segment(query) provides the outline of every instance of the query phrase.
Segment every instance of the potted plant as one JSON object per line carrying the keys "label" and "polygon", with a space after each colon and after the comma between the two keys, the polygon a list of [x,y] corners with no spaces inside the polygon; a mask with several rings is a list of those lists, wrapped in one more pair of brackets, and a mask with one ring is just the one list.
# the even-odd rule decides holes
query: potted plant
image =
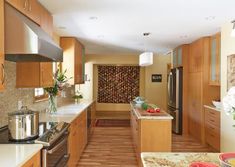
{"label": "potted plant", "polygon": [[72,78],[66,78],[68,77],[64,74],[66,74],[66,70],[63,72],[62,72],[59,70],[58,70],[54,73],[53,78],[54,82],[54,86],[53,87],[49,87],[45,88],[44,89],[48,95],[49,96],[48,98],[49,102],[48,111],[51,113],[55,113],[57,110],[57,97],[56,97],[60,91],[64,90],[65,88],[69,86],[68,81],[68,80]]}
{"label": "potted plant", "polygon": [[80,99],[84,98],[83,97],[82,93],[77,90],[74,96],[72,97],[74,98],[76,103],[79,103]]}

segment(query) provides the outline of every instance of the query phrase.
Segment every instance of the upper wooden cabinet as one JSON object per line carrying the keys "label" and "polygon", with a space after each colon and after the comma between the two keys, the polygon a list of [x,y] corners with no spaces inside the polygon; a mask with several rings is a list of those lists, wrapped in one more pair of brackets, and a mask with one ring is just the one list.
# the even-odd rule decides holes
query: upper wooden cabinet
{"label": "upper wooden cabinet", "polygon": [[6,0],[6,1],[22,13],[28,17],[36,23],[40,25],[41,18],[40,11],[41,13],[40,8],[40,3],[36,0]]}
{"label": "upper wooden cabinet", "polygon": [[53,18],[51,14],[41,5],[40,4],[41,14],[41,20],[40,25],[42,29],[52,37],[53,35]]}
{"label": "upper wooden cabinet", "polygon": [[175,49],[174,48],[173,55],[173,66],[174,68],[177,67],[183,66],[183,54],[182,56],[183,52],[182,49],[184,48],[180,47],[182,46],[178,47]]}
{"label": "upper wooden cabinet", "polygon": [[61,37],[60,40],[60,45],[63,50],[63,56],[62,71],[67,70],[67,75],[68,77],[72,77],[73,78],[69,80],[69,83],[72,85],[76,84],[80,84],[84,83],[84,67],[83,69],[84,63],[84,48],[83,46],[76,38],[72,37]]}
{"label": "upper wooden cabinet", "polygon": [[209,71],[210,73],[209,78],[210,76],[209,81],[210,85],[219,86],[220,86],[220,46],[221,38],[220,33],[218,33],[213,36],[210,37],[210,58],[209,56],[210,69]]}
{"label": "upper wooden cabinet", "polygon": [[5,78],[4,71],[4,58],[5,60],[4,55],[4,1],[0,1],[0,26],[1,24],[0,29],[0,91],[3,91],[4,87]]}
{"label": "upper wooden cabinet", "polygon": [[48,62],[30,62],[32,63],[24,62],[18,62],[16,68],[16,87],[19,88],[29,88],[48,87],[53,86],[53,68],[52,63]]}

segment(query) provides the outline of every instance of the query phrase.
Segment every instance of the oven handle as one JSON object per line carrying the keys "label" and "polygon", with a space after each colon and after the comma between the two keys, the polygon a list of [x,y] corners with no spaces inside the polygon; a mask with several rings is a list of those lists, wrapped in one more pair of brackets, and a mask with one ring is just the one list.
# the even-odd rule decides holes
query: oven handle
{"label": "oven handle", "polygon": [[67,142],[68,138],[67,137],[65,138],[58,144],[51,149],[47,151],[48,154],[52,154],[58,150],[60,147],[61,149],[61,146],[65,144]]}

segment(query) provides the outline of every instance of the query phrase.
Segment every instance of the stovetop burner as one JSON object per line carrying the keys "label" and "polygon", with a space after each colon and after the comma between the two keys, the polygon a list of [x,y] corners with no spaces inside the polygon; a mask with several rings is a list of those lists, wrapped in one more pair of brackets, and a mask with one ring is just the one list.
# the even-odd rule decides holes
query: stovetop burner
{"label": "stovetop burner", "polygon": [[61,133],[62,133],[68,129],[69,124],[64,122],[59,122],[61,123],[55,122],[40,122],[39,125],[39,136],[36,138],[32,138],[27,140],[15,141],[9,140],[8,134],[9,136],[8,127],[6,126],[0,129],[0,144],[29,144],[40,143],[44,145],[44,146],[48,146],[60,137]]}

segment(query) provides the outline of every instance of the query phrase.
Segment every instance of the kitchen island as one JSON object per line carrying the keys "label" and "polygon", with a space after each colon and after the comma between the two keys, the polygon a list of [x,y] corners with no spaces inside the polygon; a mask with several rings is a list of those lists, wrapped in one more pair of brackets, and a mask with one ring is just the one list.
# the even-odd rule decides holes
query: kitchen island
{"label": "kitchen island", "polygon": [[149,113],[137,107],[132,103],[131,104],[131,127],[133,143],[137,158],[138,163],[141,164],[141,152],[169,152],[171,151],[172,139],[172,121],[173,117],[169,115],[169,114],[162,110],[158,113]]}
{"label": "kitchen island", "polygon": [[170,167],[189,167],[190,164],[194,162],[203,162],[212,163],[218,166],[220,166],[219,160],[218,155],[219,157],[219,153],[162,153],[149,153],[145,152],[147,153],[141,153],[141,158],[143,167],[163,167],[161,166]]}

